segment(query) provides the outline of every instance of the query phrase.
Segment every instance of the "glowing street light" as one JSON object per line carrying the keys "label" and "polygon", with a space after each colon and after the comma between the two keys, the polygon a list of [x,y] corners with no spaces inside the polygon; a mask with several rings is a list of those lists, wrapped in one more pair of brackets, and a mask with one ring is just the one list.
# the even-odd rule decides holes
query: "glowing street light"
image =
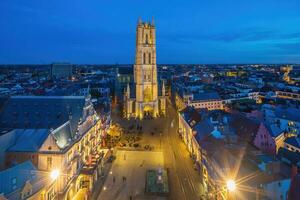
{"label": "glowing street light", "polygon": [[235,181],[231,179],[227,181],[226,184],[227,187],[230,192],[231,192],[235,191],[236,187]]}
{"label": "glowing street light", "polygon": [[53,181],[57,179],[59,177],[60,173],[58,170],[53,170],[50,174],[50,176]]}

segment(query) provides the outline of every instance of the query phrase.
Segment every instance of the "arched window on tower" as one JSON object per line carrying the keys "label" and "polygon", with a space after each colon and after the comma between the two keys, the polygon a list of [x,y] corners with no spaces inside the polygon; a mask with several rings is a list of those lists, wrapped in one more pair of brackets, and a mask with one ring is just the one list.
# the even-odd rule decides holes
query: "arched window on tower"
{"label": "arched window on tower", "polygon": [[149,53],[148,57],[149,55],[148,60],[148,64],[151,64],[151,53]]}
{"label": "arched window on tower", "polygon": [[146,53],[143,53],[143,64],[146,64]]}
{"label": "arched window on tower", "polygon": [[146,39],[145,43],[148,44],[148,34],[146,34]]}

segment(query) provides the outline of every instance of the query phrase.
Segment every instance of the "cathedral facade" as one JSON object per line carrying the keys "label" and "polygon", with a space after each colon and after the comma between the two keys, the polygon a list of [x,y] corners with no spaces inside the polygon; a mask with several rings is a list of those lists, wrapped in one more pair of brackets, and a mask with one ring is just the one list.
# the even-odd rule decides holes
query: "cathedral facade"
{"label": "cathedral facade", "polygon": [[143,22],[139,19],[136,31],[136,52],[134,70],[134,85],[127,85],[124,94],[124,117],[129,118],[137,118],[141,119],[146,118],[154,118],[165,115],[166,109],[166,103],[165,90],[164,81],[161,85],[159,90],[159,84],[157,80],[156,50],[156,37],[154,21],[153,19],[151,23],[147,22]]}

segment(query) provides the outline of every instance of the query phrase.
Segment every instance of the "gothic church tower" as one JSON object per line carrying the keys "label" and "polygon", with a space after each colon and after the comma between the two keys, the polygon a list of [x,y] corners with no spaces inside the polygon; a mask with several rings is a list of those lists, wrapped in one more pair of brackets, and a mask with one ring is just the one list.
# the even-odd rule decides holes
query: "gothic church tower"
{"label": "gothic church tower", "polygon": [[[158,117],[160,113],[164,114],[165,110],[165,98],[158,97],[158,84],[157,77],[156,54],[156,37],[154,21],[153,18],[151,23],[143,22],[139,19],[136,31],[136,52],[134,70],[135,97],[134,102],[128,104],[129,101],[127,101],[127,118],[129,113],[134,113],[134,117],[141,119],[149,117]],[[162,91],[163,97],[166,92]]]}

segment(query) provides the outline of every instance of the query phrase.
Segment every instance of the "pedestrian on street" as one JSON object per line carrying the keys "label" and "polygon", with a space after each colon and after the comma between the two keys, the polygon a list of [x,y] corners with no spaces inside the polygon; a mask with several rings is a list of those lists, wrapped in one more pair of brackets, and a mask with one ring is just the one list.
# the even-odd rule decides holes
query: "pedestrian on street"
{"label": "pedestrian on street", "polygon": [[113,183],[115,183],[115,177],[113,177]]}
{"label": "pedestrian on street", "polygon": [[128,199],[132,200],[133,199],[131,195],[130,194],[130,198]]}

